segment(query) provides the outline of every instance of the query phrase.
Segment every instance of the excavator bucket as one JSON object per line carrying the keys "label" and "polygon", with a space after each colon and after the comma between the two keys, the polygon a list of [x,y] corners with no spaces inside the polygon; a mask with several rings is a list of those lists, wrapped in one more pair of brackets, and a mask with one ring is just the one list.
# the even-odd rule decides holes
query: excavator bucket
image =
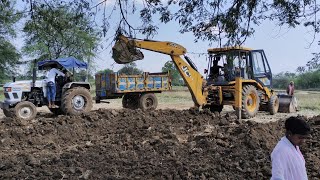
{"label": "excavator bucket", "polygon": [[279,108],[278,112],[286,113],[290,113],[295,112],[297,111],[297,107],[298,107],[296,98],[293,96],[285,94],[278,94],[279,102]]}
{"label": "excavator bucket", "polygon": [[139,50],[129,41],[125,41],[121,39],[118,39],[112,49],[112,57],[115,61],[116,63],[121,64],[125,64],[138,60],[142,60],[144,57],[143,53]]}

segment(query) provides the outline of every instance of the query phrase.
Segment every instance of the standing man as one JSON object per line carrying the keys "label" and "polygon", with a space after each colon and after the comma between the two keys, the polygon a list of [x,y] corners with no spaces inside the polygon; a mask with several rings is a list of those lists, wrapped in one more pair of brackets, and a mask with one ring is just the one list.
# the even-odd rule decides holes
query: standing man
{"label": "standing man", "polygon": [[47,78],[47,99],[49,104],[48,107],[51,108],[56,108],[55,102],[56,90],[55,79],[56,75],[65,76],[65,74],[58,70],[59,69],[53,68],[48,71],[46,76]]}
{"label": "standing man", "polygon": [[271,180],[307,180],[308,178],[305,164],[305,160],[299,148],[303,144],[310,133],[310,128],[304,118],[300,116],[296,117],[291,117],[286,120],[285,125],[286,133],[284,137],[283,136],[274,149],[271,155],[272,167],[272,175]]}
{"label": "standing man", "polygon": [[291,81],[288,86],[287,89],[287,94],[293,96],[294,94],[294,83],[295,82]]}

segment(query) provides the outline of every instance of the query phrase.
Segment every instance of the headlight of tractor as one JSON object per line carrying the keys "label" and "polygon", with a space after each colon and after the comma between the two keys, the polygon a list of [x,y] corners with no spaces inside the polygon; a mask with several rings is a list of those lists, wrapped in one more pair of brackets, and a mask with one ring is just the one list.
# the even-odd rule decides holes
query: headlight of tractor
{"label": "headlight of tractor", "polygon": [[11,92],[12,90],[12,88],[10,87],[5,87],[4,90],[6,92]]}

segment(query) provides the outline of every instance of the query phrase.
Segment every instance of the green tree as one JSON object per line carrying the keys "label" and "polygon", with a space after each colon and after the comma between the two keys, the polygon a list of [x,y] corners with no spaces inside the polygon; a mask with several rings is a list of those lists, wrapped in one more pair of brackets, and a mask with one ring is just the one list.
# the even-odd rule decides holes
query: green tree
{"label": "green tree", "polygon": [[291,81],[296,81],[297,75],[295,73],[287,72],[282,72],[273,76],[273,82],[272,80],[273,86],[273,88],[280,89],[286,89],[288,85],[290,82]]}
{"label": "green tree", "polygon": [[180,81],[182,77],[181,76],[178,70],[175,66],[173,62],[174,61],[167,61],[162,68],[162,72],[169,72],[172,83],[172,85],[178,86],[183,85],[183,82]]}
{"label": "green tree", "polygon": [[118,72],[118,73],[123,74],[131,75],[142,74],[143,72],[142,70],[138,69],[136,63],[132,62],[131,63],[125,64]]}
{"label": "green tree", "polygon": [[[173,21],[177,22],[180,26],[180,32],[183,33],[189,32],[193,33],[197,40],[202,39],[202,40],[217,41],[221,43],[221,39],[225,39],[226,44],[241,44],[250,36],[254,34],[254,27],[259,25],[266,20],[273,21],[276,25],[283,26],[294,27],[301,25],[312,28],[316,34],[320,31],[320,18],[316,18],[320,8],[320,4],[315,0],[297,0],[293,1],[281,0],[268,1],[254,0],[170,0],[166,1],[158,0],[142,0],[143,6],[139,5],[137,1],[119,0],[114,4],[120,8],[119,14],[122,18],[119,23],[122,29],[137,31],[148,36],[157,33],[159,22],[166,23]],[[103,23],[105,27],[104,30],[109,29],[110,23],[113,19],[109,17],[109,14],[104,13]],[[132,22],[126,17],[133,15],[140,16],[142,23]],[[102,0],[95,7],[101,6],[102,11],[106,11],[107,7],[102,5],[109,0]]]}
{"label": "green tree", "polygon": [[20,57],[20,55],[17,50],[12,44],[10,41],[10,38],[15,37],[16,34],[14,26],[17,21],[21,18],[21,15],[19,15],[18,11],[14,9],[15,1],[3,0],[1,1],[0,2],[0,73],[0,82],[1,82],[9,76],[13,75],[16,65],[19,61]]}
{"label": "green tree", "polygon": [[25,44],[23,50],[26,54],[35,58],[41,57],[45,57],[49,59],[55,59],[60,57],[73,56],[81,60],[85,60],[94,56],[98,45],[98,34],[94,29],[94,25],[88,14],[78,13],[76,4],[69,4],[62,1],[53,1],[42,3],[36,1],[32,1],[30,14],[31,18],[27,21],[23,30],[26,35]]}
{"label": "green tree", "polygon": [[97,72],[98,73],[113,73],[115,72],[111,69],[107,68],[108,69],[104,69]]}

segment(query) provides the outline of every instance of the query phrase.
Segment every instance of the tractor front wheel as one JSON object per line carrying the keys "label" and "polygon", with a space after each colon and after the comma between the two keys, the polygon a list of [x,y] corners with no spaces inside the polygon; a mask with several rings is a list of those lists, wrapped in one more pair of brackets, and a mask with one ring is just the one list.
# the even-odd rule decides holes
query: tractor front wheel
{"label": "tractor front wheel", "polygon": [[14,115],[19,119],[28,121],[34,119],[36,117],[37,111],[36,106],[32,103],[28,101],[22,101],[24,102],[19,102],[14,108]]}
{"label": "tractor front wheel", "polygon": [[61,108],[64,112],[65,114],[76,115],[80,115],[80,114],[89,112],[92,108],[93,105],[91,95],[88,89],[87,89],[83,87],[77,87],[70,89],[65,92],[62,98],[62,104]]}

